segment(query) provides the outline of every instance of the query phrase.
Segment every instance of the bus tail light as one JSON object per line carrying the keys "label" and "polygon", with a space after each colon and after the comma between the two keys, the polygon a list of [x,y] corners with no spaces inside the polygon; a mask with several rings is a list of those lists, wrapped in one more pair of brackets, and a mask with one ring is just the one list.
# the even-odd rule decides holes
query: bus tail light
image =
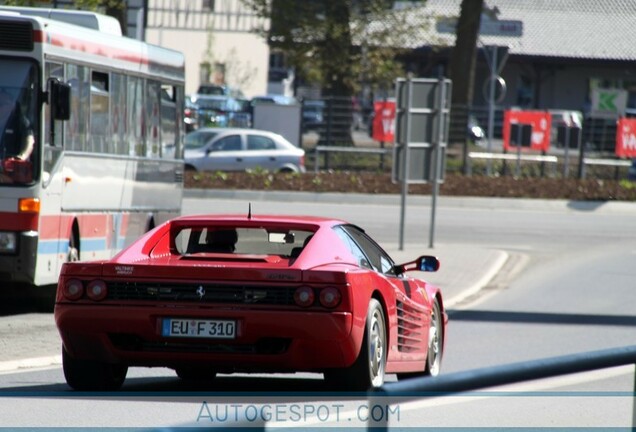
{"label": "bus tail light", "polygon": [[18,204],[18,208],[19,212],[38,213],[40,212],[40,200],[37,198],[20,198]]}
{"label": "bus tail light", "polygon": [[94,280],[89,283],[86,290],[88,297],[92,300],[96,301],[100,301],[104,299],[107,295],[107,287],[106,283],[102,280]]}
{"label": "bus tail light", "polygon": [[321,290],[319,298],[321,305],[326,308],[334,308],[340,304],[341,298],[341,294],[337,289],[332,287],[328,287]]}
{"label": "bus tail light", "polygon": [[294,294],[294,300],[297,305],[303,307],[307,307],[311,306],[314,302],[315,296],[313,289],[305,286],[306,287],[301,287],[296,290]]}
{"label": "bus tail light", "polygon": [[83,296],[84,290],[83,284],[80,280],[76,279],[68,279],[65,283],[63,289],[63,294],[66,299],[71,300],[77,300]]}

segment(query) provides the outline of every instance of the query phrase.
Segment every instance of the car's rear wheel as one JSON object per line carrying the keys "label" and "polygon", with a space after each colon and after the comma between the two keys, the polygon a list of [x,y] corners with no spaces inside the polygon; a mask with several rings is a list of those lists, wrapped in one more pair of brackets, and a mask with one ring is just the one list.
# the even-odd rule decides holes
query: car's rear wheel
{"label": "car's rear wheel", "polygon": [[326,371],[325,376],[326,380],[340,389],[355,391],[365,391],[370,388],[380,387],[384,382],[387,352],[386,322],[383,310],[379,302],[375,299],[371,299],[368,308],[364,337],[359,355],[353,365],[348,368]]}
{"label": "car's rear wheel", "polygon": [[63,370],[66,381],[70,387],[76,390],[85,391],[111,391],[118,390],[124,383],[127,373],[128,367],[124,365],[111,364],[97,361],[75,359],[63,348],[62,356],[63,362]]}
{"label": "car's rear wheel", "polygon": [[441,362],[443,351],[443,325],[441,308],[437,299],[433,303],[431,311],[431,320],[428,333],[427,354],[425,369],[421,372],[409,373],[402,373],[398,374],[398,380],[421,376],[436,376],[440,373]]}
{"label": "car's rear wheel", "polygon": [[443,345],[443,320],[441,312],[441,308],[438,301],[435,299],[431,313],[431,322],[429,330],[427,362],[425,373],[428,375],[435,376],[439,375],[441,364]]}

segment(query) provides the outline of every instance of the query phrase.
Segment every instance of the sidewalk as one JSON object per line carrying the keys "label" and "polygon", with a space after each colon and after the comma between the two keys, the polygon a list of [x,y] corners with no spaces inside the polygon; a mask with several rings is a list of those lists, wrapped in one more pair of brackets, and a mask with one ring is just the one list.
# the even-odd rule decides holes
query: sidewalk
{"label": "sidewalk", "polygon": [[434,273],[417,272],[412,275],[437,286],[441,289],[445,307],[449,309],[468,297],[475,294],[489,282],[505,264],[508,259],[508,254],[504,251],[466,245],[442,245],[436,245],[433,249],[426,247],[418,247],[411,245],[406,245],[403,251],[398,250],[398,246],[384,245],[385,249],[398,264],[414,260],[421,255],[435,255],[440,261],[440,269]]}

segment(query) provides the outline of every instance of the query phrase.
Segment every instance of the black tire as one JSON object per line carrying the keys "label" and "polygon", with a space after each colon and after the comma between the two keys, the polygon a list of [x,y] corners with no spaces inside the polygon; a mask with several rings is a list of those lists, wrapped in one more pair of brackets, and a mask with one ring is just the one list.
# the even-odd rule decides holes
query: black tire
{"label": "black tire", "polygon": [[29,286],[25,288],[25,304],[34,304],[36,312],[45,313],[52,313],[54,309],[57,289],[57,285],[46,285],[44,286]]}
{"label": "black tire", "polygon": [[216,370],[200,367],[180,367],[175,369],[177,376],[181,379],[185,381],[212,381],[216,376]]}
{"label": "black tire", "polygon": [[74,359],[63,347],[63,369],[65,378],[68,385],[75,390],[82,391],[114,391],[120,389],[124,382],[127,374],[128,367],[124,365],[111,364],[97,361]]}
{"label": "black tire", "polygon": [[364,391],[382,386],[384,382],[387,353],[386,321],[382,307],[376,299],[370,299],[365,328],[365,332],[360,352],[354,364],[348,368],[326,371],[324,374],[326,381],[340,389],[351,391]]}
{"label": "black tire", "polygon": [[424,371],[411,373],[401,373],[397,375],[399,380],[423,376],[435,376],[439,375],[441,365],[441,361],[443,353],[443,326],[441,308],[437,299],[435,299],[431,311],[431,322],[428,333],[427,352],[427,357]]}

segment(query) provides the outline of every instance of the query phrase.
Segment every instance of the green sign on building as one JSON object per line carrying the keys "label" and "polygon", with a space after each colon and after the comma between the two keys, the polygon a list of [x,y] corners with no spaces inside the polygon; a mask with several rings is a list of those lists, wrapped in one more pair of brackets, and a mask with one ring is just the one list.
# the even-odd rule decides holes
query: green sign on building
{"label": "green sign on building", "polygon": [[590,115],[591,117],[600,118],[616,118],[624,116],[626,108],[628,96],[628,92],[623,89],[607,89],[597,88],[592,91],[592,103]]}

